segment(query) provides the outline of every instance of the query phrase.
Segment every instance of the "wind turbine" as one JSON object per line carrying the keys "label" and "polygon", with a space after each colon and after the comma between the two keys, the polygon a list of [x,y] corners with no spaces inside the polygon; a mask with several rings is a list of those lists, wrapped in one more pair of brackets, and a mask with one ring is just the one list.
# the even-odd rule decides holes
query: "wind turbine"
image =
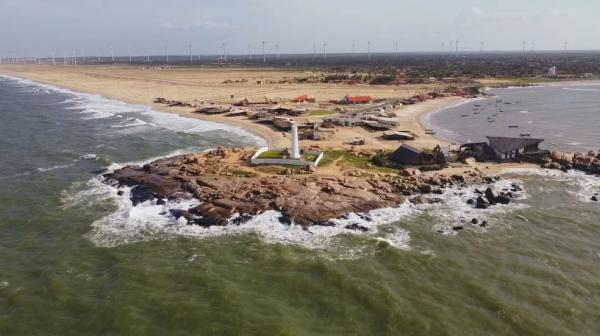
{"label": "wind turbine", "polygon": [[262,47],[263,59],[263,63],[266,63],[266,56],[265,47],[266,41],[262,41]]}
{"label": "wind turbine", "polygon": [[326,50],[326,43],[323,43],[322,47],[323,51],[323,59],[325,62],[327,57]]}
{"label": "wind turbine", "polygon": [[252,60],[252,47],[249,43],[248,45],[248,59],[251,60]]}
{"label": "wind turbine", "polygon": [[567,52],[568,46],[568,41],[565,41],[564,44],[564,51]]}
{"label": "wind turbine", "polygon": [[227,63],[227,58],[226,47],[226,43],[222,43],[223,57],[224,64],[225,63]]}
{"label": "wind turbine", "polygon": [[165,51],[166,61],[166,63],[170,63],[169,62],[168,46],[166,44],[164,47]]}
{"label": "wind turbine", "polygon": [[280,56],[279,51],[279,46],[278,42],[275,46],[276,55],[276,59],[279,60]]}
{"label": "wind turbine", "polygon": [[316,43],[313,43],[313,60],[316,59]]}
{"label": "wind turbine", "polygon": [[371,59],[371,41],[368,41],[368,60],[370,63]]}
{"label": "wind turbine", "polygon": [[481,41],[480,44],[480,53],[483,54],[484,50],[484,41]]}
{"label": "wind turbine", "polygon": [[459,45],[460,39],[458,39],[455,41],[456,57],[458,57],[459,49]]}
{"label": "wind turbine", "polygon": [[131,46],[129,43],[128,45],[129,61],[131,64],[132,60],[132,51]]}
{"label": "wind turbine", "polygon": [[352,44],[352,55],[354,59],[356,56],[356,45],[354,44]]}
{"label": "wind turbine", "polygon": [[453,51],[453,49],[454,41],[450,41],[449,43],[448,54],[450,57]]}
{"label": "wind turbine", "polygon": [[190,63],[191,65],[193,62],[192,47],[192,46],[190,43],[188,46],[189,51]]}
{"label": "wind turbine", "polygon": [[396,40],[395,45],[395,57],[398,58],[398,43]]}
{"label": "wind turbine", "polygon": [[110,46],[111,55],[111,59],[113,63],[115,60],[114,50],[112,46]]}
{"label": "wind turbine", "polygon": [[526,43],[525,41],[522,41],[522,49],[523,57],[525,57],[525,53]]}

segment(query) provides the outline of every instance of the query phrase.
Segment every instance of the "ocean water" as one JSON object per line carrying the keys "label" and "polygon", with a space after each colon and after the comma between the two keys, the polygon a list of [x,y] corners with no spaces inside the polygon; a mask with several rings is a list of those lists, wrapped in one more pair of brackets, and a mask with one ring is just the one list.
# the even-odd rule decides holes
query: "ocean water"
{"label": "ocean water", "polygon": [[489,98],[473,100],[423,116],[423,121],[430,128],[435,129],[438,134],[444,138],[459,143],[485,141],[485,136],[515,136],[528,135],[545,139],[543,146],[548,149],[564,151],[600,151],[600,82],[591,82],[586,84],[559,86],[544,86],[519,88],[492,89],[487,91]]}
{"label": "ocean water", "polygon": [[[262,141],[237,128],[176,117],[146,108],[6,77],[0,78],[0,335],[545,335],[597,335],[600,331],[600,206],[588,200],[600,190],[600,178],[583,174],[528,170],[508,171],[496,187],[502,188],[516,182],[526,189],[512,205],[477,212],[464,204],[474,193],[474,188],[447,191],[442,205],[420,206],[405,204],[397,208],[372,211],[370,222],[354,214],[334,227],[306,230],[278,223],[275,212],[267,212],[238,227],[204,229],[179,223],[165,215],[169,208],[189,207],[190,203],[144,204],[133,208],[126,195],[118,196],[115,189],[100,183],[99,171],[170,155],[224,146],[259,146]],[[342,229],[355,222],[370,228],[366,234]],[[474,217],[490,222],[486,229],[464,224]],[[467,228],[458,234],[450,228],[461,223]]]}

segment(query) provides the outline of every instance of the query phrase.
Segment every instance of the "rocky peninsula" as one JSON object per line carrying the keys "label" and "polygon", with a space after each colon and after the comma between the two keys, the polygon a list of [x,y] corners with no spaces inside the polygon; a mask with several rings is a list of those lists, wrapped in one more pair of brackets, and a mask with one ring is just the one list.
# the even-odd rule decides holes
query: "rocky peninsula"
{"label": "rocky peninsula", "polygon": [[[367,212],[375,209],[398,206],[406,201],[416,204],[444,202],[442,198],[434,195],[444,193],[444,189],[453,186],[492,183],[499,179],[485,176],[477,170],[469,170],[459,175],[446,175],[442,173],[422,174],[395,174],[370,172],[355,170],[336,175],[297,169],[271,167],[255,168],[246,164],[254,151],[250,149],[238,149],[220,148],[215,150],[163,159],[141,166],[128,166],[104,175],[105,181],[118,187],[131,187],[130,198],[134,205],[146,201],[155,201],[159,204],[171,200],[196,198],[201,204],[186,210],[172,211],[171,215],[178,219],[183,218],[191,225],[198,225],[206,227],[239,224],[264,211],[276,210],[281,213],[280,222],[293,223],[306,227],[313,225],[331,225],[330,220],[344,217],[351,213],[361,214],[368,220]],[[510,190],[499,192],[490,188],[480,192],[481,197],[468,201],[475,208],[486,208],[495,204],[507,204],[513,196]],[[517,186],[512,192],[520,191]],[[358,230],[363,228],[351,227]]]}

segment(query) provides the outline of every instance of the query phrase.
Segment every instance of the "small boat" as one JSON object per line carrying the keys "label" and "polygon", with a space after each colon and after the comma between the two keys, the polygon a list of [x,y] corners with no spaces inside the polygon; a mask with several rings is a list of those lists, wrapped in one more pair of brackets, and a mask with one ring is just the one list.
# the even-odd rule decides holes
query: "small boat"
{"label": "small boat", "polygon": [[425,134],[434,135],[437,133],[433,130],[431,129],[426,129],[425,132]]}
{"label": "small boat", "polygon": [[519,135],[522,137],[531,137],[531,134],[527,133],[524,133]]}
{"label": "small boat", "polygon": [[519,126],[517,125],[510,125],[507,127],[512,128],[519,128]]}
{"label": "small boat", "polygon": [[460,116],[462,117],[467,117],[470,115],[464,114],[462,115]]}

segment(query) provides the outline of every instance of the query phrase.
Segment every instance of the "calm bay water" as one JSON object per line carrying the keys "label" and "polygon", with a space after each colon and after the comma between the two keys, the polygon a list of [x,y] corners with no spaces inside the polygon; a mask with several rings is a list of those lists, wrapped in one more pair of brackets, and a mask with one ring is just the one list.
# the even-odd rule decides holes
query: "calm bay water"
{"label": "calm bay water", "polygon": [[[520,136],[524,134],[546,139],[544,146],[549,149],[565,151],[577,151],[600,150],[600,83],[590,82],[595,84],[498,89],[487,90],[490,98],[474,100],[424,117],[425,124],[434,129],[443,137],[458,143],[484,141],[486,136]],[[513,128],[508,126],[518,126]]]}
{"label": "calm bay water", "polygon": [[[600,187],[600,179],[582,174],[534,171],[512,172],[499,184],[522,183],[526,190],[521,199],[507,207],[476,213],[463,202],[474,190],[449,191],[444,205],[427,208],[405,206],[372,212],[371,232],[363,234],[328,228],[305,231],[277,223],[275,213],[265,213],[243,227],[209,230],[182,225],[164,215],[166,210],[188,204],[144,205],[134,208],[112,188],[99,183],[98,170],[193,150],[202,150],[220,145],[237,146],[256,144],[256,139],[238,129],[178,117],[90,95],[79,94],[0,77],[0,331],[0,335],[402,335],[597,335],[600,331],[600,206],[587,201]],[[476,216],[491,222],[488,229],[470,227],[456,236],[445,229]]]}

